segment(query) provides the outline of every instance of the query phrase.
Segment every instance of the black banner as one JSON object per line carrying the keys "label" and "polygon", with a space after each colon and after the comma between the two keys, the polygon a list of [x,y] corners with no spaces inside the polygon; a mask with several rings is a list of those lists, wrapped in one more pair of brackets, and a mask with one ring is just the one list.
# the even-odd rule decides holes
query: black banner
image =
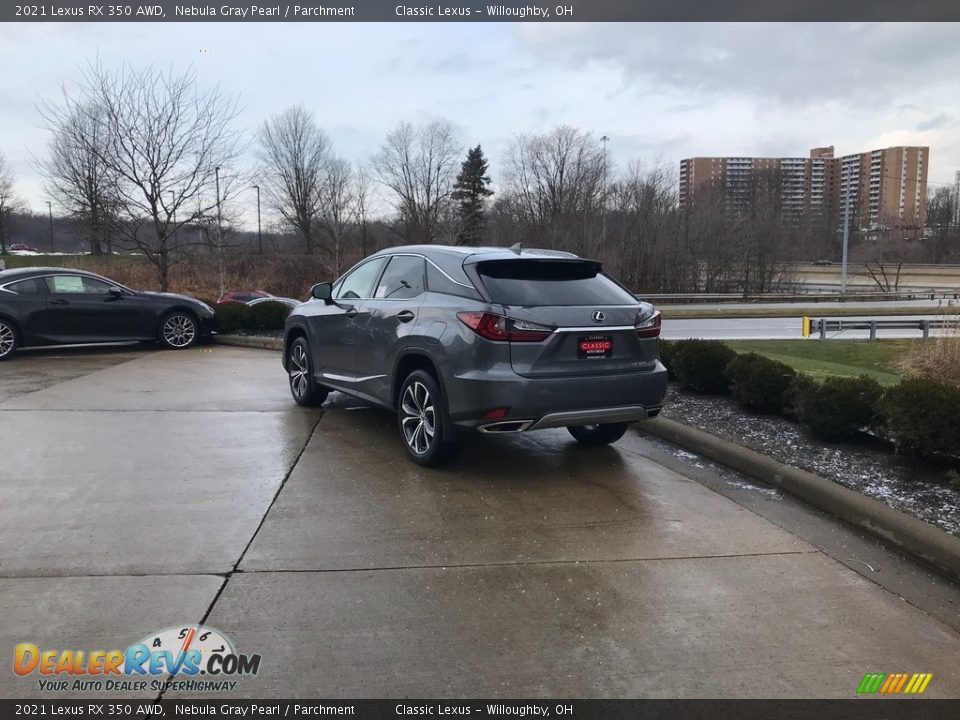
{"label": "black banner", "polygon": [[395,0],[360,0],[353,2],[302,0],[298,3],[201,2],[144,1],[136,3],[61,0],[50,2],[1,4],[0,21],[47,22],[454,22],[617,22],[640,21],[960,21],[960,3],[955,0],[740,0],[555,0],[551,2],[436,2],[399,2]]}
{"label": "black banner", "polygon": [[191,718],[300,718],[339,717],[372,720],[405,718],[409,720],[448,720],[467,718],[510,720],[533,718],[569,718],[575,720],[892,720],[954,720],[960,716],[960,700],[894,699],[859,698],[851,700],[458,700],[417,699],[389,700],[243,700],[174,701],[116,700],[0,700],[0,718],[84,717],[93,719],[142,717]]}

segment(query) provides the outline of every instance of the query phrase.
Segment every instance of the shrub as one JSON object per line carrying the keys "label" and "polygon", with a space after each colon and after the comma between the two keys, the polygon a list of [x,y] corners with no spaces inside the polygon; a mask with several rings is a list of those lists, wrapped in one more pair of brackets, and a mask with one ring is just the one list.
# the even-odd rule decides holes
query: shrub
{"label": "shrub", "polygon": [[883,400],[883,408],[887,419],[886,426],[890,438],[900,447],[910,452],[925,455],[947,455],[960,456],[960,387],[921,378],[909,378],[886,391]]}
{"label": "shrub", "polygon": [[222,334],[227,334],[234,333],[240,330],[248,329],[249,325],[249,314],[250,308],[246,304],[239,302],[227,302],[214,305],[218,332]]}
{"label": "shrub", "polygon": [[677,378],[673,369],[677,346],[675,341],[667,341],[661,340],[659,347],[659,357],[662,364],[667,368],[669,380],[676,380]]}
{"label": "shrub", "polygon": [[901,363],[901,367],[908,377],[915,377],[960,387],[960,317],[951,318],[944,316],[948,323],[942,334],[936,337],[917,344],[914,349],[909,352]]}
{"label": "shrub", "polygon": [[796,397],[796,410],[799,420],[810,427],[814,433],[829,441],[855,437],[862,429],[878,426],[882,388],[875,379],[865,376],[856,378],[844,377],[829,377],[803,394]]}
{"label": "shrub", "polygon": [[725,373],[726,368],[736,355],[734,351],[721,341],[700,340],[684,340],[675,342],[672,360],[676,376],[682,386],[696,392],[725,394],[729,392],[729,382]]}
{"label": "shrub", "polygon": [[818,384],[810,375],[799,373],[794,376],[787,394],[783,410],[784,415],[795,420],[800,420],[799,409],[799,404],[804,397],[816,391]]}
{"label": "shrub", "polygon": [[732,394],[744,407],[763,412],[781,412],[790,400],[789,393],[796,371],[788,365],[751,352],[737,355],[728,365],[725,372],[730,382]]}
{"label": "shrub", "polygon": [[280,302],[264,302],[248,308],[247,318],[248,322],[248,329],[266,331],[282,330],[291,309],[288,305]]}

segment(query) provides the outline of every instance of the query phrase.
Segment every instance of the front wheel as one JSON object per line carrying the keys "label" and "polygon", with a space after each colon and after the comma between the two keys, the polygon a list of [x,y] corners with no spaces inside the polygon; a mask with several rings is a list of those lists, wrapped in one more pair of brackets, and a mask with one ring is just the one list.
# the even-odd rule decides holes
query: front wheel
{"label": "front wheel", "polygon": [[16,328],[8,321],[0,319],[0,361],[7,359],[14,353],[18,346],[19,342]]}
{"label": "front wheel", "polygon": [[459,444],[443,439],[446,422],[442,393],[436,380],[428,373],[422,370],[416,370],[406,377],[400,389],[398,408],[398,420],[400,432],[408,456],[417,464],[428,467],[436,467],[452,460],[459,450]]}
{"label": "front wheel", "polygon": [[161,344],[165,347],[171,349],[186,349],[196,344],[199,339],[199,329],[197,321],[191,314],[181,311],[174,311],[165,316],[161,323],[159,337]]}
{"label": "front wheel", "polygon": [[287,361],[287,374],[290,379],[290,393],[297,404],[306,407],[311,407],[322,404],[331,392],[313,381],[313,372],[310,368],[310,349],[307,345],[306,338],[298,337],[290,347],[290,357]]}
{"label": "front wheel", "polygon": [[589,446],[600,446],[610,444],[623,437],[630,423],[610,423],[593,425],[571,426],[567,428],[571,435],[580,443]]}

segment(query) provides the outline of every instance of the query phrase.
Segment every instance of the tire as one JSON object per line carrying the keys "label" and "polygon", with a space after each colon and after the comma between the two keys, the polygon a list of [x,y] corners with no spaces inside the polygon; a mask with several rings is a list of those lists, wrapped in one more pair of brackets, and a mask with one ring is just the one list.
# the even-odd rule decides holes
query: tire
{"label": "tire", "polygon": [[580,443],[587,446],[601,446],[610,444],[622,438],[631,423],[619,423],[579,426],[571,426],[567,428],[571,435]]}
{"label": "tire", "polygon": [[433,376],[422,370],[416,370],[409,374],[403,382],[398,398],[398,426],[403,444],[408,456],[413,462],[426,467],[436,467],[451,461],[459,451],[459,443],[445,439],[448,432],[445,404],[441,389]]}
{"label": "tire", "polygon": [[291,347],[287,364],[289,384],[293,399],[299,405],[309,407],[320,405],[326,400],[330,390],[317,385],[314,380],[311,368],[309,349],[305,338],[299,336]]}
{"label": "tire", "polygon": [[195,345],[199,340],[199,326],[195,317],[190,313],[183,311],[174,311],[167,314],[160,323],[159,341],[165,348],[178,350],[187,349]]}
{"label": "tire", "polygon": [[19,346],[19,335],[15,326],[10,322],[4,319],[0,318],[0,362],[10,358]]}

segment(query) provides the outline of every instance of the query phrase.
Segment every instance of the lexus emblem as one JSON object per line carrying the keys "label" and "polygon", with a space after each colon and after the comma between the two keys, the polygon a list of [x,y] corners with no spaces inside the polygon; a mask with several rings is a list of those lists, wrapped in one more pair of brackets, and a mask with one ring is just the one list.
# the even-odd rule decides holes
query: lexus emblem
{"label": "lexus emblem", "polygon": [[605,314],[601,311],[595,311],[592,316],[592,319],[596,322],[603,322],[605,319]]}

